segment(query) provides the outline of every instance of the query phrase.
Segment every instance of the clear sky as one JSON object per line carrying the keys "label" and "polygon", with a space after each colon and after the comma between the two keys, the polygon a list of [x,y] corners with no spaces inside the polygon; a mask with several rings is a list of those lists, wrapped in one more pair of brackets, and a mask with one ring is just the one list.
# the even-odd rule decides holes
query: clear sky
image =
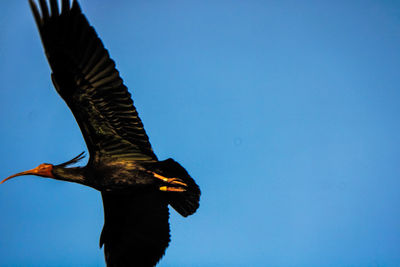
{"label": "clear sky", "polygon": [[[171,209],[172,241],[160,266],[390,266],[400,266],[400,126],[400,2],[387,0],[333,1],[274,1],[204,0],[138,1],[80,0],[83,10],[107,47],[133,97],[154,149],[160,159],[171,157],[180,162],[196,180],[202,189],[201,207],[195,215],[184,219]],[[53,88],[49,70],[27,0],[2,0],[0,6],[0,117],[1,179],[44,162],[57,164],[68,160],[86,149],[81,133],[68,108]],[[97,191],[83,186],[28,176],[10,181],[0,186],[0,266],[104,266],[103,253],[97,246],[103,222],[101,197]]]}

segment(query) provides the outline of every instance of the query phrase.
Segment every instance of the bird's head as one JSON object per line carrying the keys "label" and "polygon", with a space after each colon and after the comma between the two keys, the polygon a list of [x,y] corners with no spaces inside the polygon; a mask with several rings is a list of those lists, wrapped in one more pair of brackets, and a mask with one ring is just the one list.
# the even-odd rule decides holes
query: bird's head
{"label": "bird's head", "polygon": [[8,180],[18,176],[27,175],[34,175],[49,178],[54,178],[54,179],[70,181],[75,182],[79,182],[82,180],[82,176],[80,172],[80,168],[65,168],[68,166],[74,164],[78,162],[84,158],[84,151],[77,156],[70,160],[64,163],[56,165],[45,163],[41,164],[35,168],[30,170],[24,171],[10,176],[1,181],[0,184],[1,184]]}
{"label": "bird's head", "polygon": [[36,168],[18,173],[10,176],[0,182],[0,184],[1,184],[10,179],[18,176],[27,175],[33,175],[50,178],[54,178],[54,174],[52,173],[53,167],[53,165],[51,164],[43,163],[36,167]]}

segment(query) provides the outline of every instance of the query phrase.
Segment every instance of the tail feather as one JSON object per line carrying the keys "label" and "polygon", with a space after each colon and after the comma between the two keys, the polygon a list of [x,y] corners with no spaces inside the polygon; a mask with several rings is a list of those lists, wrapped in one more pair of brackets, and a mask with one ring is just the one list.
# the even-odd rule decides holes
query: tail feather
{"label": "tail feather", "polygon": [[188,184],[185,192],[167,192],[168,196],[167,195],[168,202],[178,213],[185,217],[194,214],[199,207],[200,196],[201,194],[199,187],[194,180],[182,166],[171,158],[164,161],[157,162],[158,166],[157,166],[161,174],[167,177],[172,177],[181,179],[184,183]]}

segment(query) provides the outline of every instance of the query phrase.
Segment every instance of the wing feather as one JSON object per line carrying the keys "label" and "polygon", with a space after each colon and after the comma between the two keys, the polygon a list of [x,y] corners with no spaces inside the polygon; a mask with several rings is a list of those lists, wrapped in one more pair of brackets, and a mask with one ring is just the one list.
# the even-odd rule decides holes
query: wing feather
{"label": "wing feather", "polygon": [[115,63],[110,57],[102,42],[83,14],[77,1],[73,1],[71,6],[69,0],[62,0],[60,14],[57,0],[50,0],[50,12],[46,0],[39,0],[40,12],[33,0],[29,0],[32,10],[52,72],[52,77],[54,85],[73,113],[81,129],[91,156],[98,159],[104,156],[130,159],[140,161],[153,161],[157,159],[152,149],[142,123],[134,106],[131,96],[123,82],[118,71],[115,67]]}
{"label": "wing feather", "polygon": [[104,245],[104,252],[107,265],[109,267],[142,266],[155,266],[158,261],[162,258],[170,241],[169,218],[168,204],[160,192],[143,192],[142,190],[137,192],[132,192],[124,194],[118,194],[110,192],[102,192],[105,221],[100,240],[100,246]]}

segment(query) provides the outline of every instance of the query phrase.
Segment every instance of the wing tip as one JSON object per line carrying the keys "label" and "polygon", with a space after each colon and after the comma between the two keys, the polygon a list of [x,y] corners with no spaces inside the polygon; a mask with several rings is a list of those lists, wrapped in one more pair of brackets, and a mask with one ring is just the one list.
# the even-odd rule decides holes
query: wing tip
{"label": "wing tip", "polygon": [[82,12],[79,2],[77,0],[73,0],[71,8],[71,12],[73,12],[82,13]]}
{"label": "wing tip", "polygon": [[41,28],[42,23],[42,19],[38,8],[35,2],[33,1],[35,0],[28,0],[29,2],[30,7],[34,17],[36,23],[39,29]]}
{"label": "wing tip", "polygon": [[38,0],[41,12],[40,12],[35,0],[28,0],[30,6],[35,16],[43,20],[48,19],[54,16],[58,16],[61,14],[59,13],[64,14],[68,13],[72,10],[75,10],[81,13],[81,8],[79,3],[77,0],[73,0],[72,5],[70,4],[70,0],[62,0],[61,5],[61,11],[59,8],[58,4],[58,0],[49,0],[50,6],[50,10],[46,0]]}
{"label": "wing tip", "polygon": [[58,0],[50,0],[51,15],[52,17],[54,16],[58,17],[56,16],[59,16],[59,13]]}
{"label": "wing tip", "polygon": [[50,14],[48,8],[46,0],[39,0],[39,4],[42,12],[42,16],[43,20],[46,20],[50,18]]}

